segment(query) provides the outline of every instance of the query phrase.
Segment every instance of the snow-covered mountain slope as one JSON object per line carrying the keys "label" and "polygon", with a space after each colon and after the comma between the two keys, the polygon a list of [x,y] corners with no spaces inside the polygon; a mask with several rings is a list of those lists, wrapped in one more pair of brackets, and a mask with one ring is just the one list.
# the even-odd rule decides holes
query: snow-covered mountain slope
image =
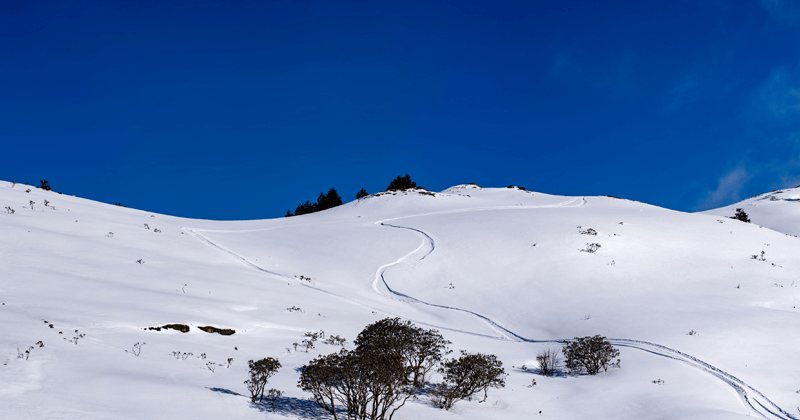
{"label": "snow-covered mountain slope", "polygon": [[[758,416],[773,419],[798,418],[800,366],[796,363],[799,319],[800,239],[775,231],[713,215],[680,213],[640,203],[606,197],[563,197],[507,188],[493,189],[463,184],[435,194],[422,190],[377,194],[319,213],[282,219],[226,222],[184,219],[113,206],[0,181],[0,206],[15,209],[14,214],[0,213],[0,305],[3,332],[0,337],[0,417],[5,418],[329,418],[296,387],[298,366],[337,348],[322,343],[307,352],[292,347],[309,330],[341,335],[351,341],[365,325],[388,316],[399,316],[441,331],[455,349],[495,353],[510,373],[505,389],[490,390],[487,403],[460,401],[450,413],[434,408],[424,396],[396,412],[395,419],[528,418],[535,414],[558,419],[611,418],[659,418],[730,419]],[[536,366],[535,355],[544,348],[560,348],[559,340],[594,334],[606,335],[621,349],[622,367],[597,376],[539,376],[518,366]],[[268,385],[286,392],[275,414],[264,404],[251,404],[243,382],[247,377],[247,359],[278,357],[284,366]],[[233,336],[211,335],[195,327],[208,325],[237,330]],[[173,323],[191,324],[191,332],[143,329]],[[35,346],[27,360],[16,353]],[[137,358],[131,346],[146,342]],[[600,244],[596,252],[587,252],[590,244]],[[174,351],[193,355],[175,358]]]}
{"label": "snow-covered mountain slope", "polygon": [[704,214],[728,217],[732,217],[735,213],[736,209],[741,208],[747,213],[752,223],[780,232],[794,236],[800,236],[800,186],[782,190],[776,190],[769,193],[761,194],[731,205],[702,212]]}

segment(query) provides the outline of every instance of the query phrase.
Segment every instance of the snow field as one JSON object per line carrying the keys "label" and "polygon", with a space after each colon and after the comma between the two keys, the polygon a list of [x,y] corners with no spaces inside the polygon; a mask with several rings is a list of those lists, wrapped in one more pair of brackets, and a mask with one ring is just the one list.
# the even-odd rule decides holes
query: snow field
{"label": "snow field", "polygon": [[[326,418],[296,386],[297,368],[312,358],[338,349],[321,343],[307,353],[288,349],[308,331],[323,331],[353,340],[364,325],[387,316],[400,316],[437,329],[458,349],[496,353],[510,374],[505,390],[490,390],[487,403],[459,402],[451,413],[433,408],[424,397],[399,411],[395,418],[529,418],[540,411],[550,418],[738,418],[763,415],[787,419],[798,402],[797,327],[798,239],[777,231],[705,214],[685,214],[630,201],[601,197],[561,197],[515,190],[457,186],[432,196],[409,192],[369,197],[320,213],[284,219],[228,222],[183,219],[109,205],[10,184],[0,183],[0,207],[11,206],[16,214],[0,214],[0,311],[5,333],[0,338],[3,357],[0,412],[4,418]],[[717,377],[681,361],[631,347],[621,347],[622,367],[594,377],[562,375],[550,379],[511,367],[534,366],[536,352],[556,343],[538,342],[593,334],[652,342],[687,353],[743,381],[787,412],[747,404],[735,389]],[[243,382],[247,377],[247,359],[278,357],[284,366],[268,385],[287,392],[278,413],[272,414],[264,405],[251,405]],[[170,323],[191,324],[191,332],[141,330]],[[233,337],[204,333],[195,327],[205,325],[236,329]],[[41,339],[46,347],[34,349],[26,362],[15,355]],[[133,343],[146,342],[139,358],[130,353]],[[603,246],[594,254],[580,251],[593,241]],[[69,342],[75,329],[87,335],[76,344]],[[194,353],[185,360],[173,356],[173,351]],[[766,262],[749,259],[764,249]],[[579,233],[591,226],[598,236]],[[56,210],[38,204],[46,198]],[[296,305],[302,312],[286,311]]]}

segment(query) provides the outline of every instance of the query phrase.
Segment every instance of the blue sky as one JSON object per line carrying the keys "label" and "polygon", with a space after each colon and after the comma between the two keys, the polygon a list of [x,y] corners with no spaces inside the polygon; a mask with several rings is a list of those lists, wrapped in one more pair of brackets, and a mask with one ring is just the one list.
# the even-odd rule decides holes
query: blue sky
{"label": "blue sky", "polygon": [[469,182],[498,187],[514,184],[550,194],[620,196],[682,211],[694,211],[725,205],[761,192],[800,185],[800,0],[643,2],[639,1],[402,1],[190,1],[179,2],[33,1],[0,3],[0,180],[37,183],[44,178],[58,191],[101,201],[185,217],[219,219],[275,218],[334,186],[347,202],[363,187],[370,193],[383,190],[395,176],[407,173],[420,185],[434,191]]}

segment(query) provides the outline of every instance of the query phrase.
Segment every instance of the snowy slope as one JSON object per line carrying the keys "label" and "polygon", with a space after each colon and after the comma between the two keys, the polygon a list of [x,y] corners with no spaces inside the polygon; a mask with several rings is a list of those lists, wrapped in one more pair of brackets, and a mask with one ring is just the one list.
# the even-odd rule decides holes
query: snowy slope
{"label": "snowy slope", "polygon": [[[387,316],[400,316],[441,331],[454,348],[495,353],[510,373],[505,389],[490,391],[487,403],[459,402],[450,413],[433,408],[425,396],[397,412],[396,418],[527,418],[541,410],[542,416],[561,419],[608,418],[662,418],[732,419],[750,416],[778,419],[798,418],[800,366],[796,363],[800,309],[796,279],[800,279],[800,241],[770,229],[744,223],[709,214],[688,214],[609,197],[561,197],[514,189],[462,185],[434,194],[422,190],[374,195],[321,213],[270,220],[223,222],[184,219],[114,206],[0,182],[0,207],[13,207],[15,214],[0,213],[0,313],[2,317],[0,418],[328,418],[296,386],[297,368],[317,356],[337,349],[321,343],[307,353],[293,348],[306,331],[323,331],[353,339],[366,324]],[[594,377],[561,375],[547,379],[517,367],[535,365],[535,354],[563,339],[592,334],[606,334],[621,349],[622,367]],[[287,392],[276,414],[261,404],[250,404],[245,385],[248,358],[278,357],[284,366],[268,385]],[[191,324],[191,332],[143,330],[168,323]],[[207,325],[237,330],[234,336],[209,335],[195,327]],[[26,361],[16,355],[41,339]],[[131,351],[136,342],[147,342],[138,358]],[[602,245],[596,253],[585,252],[588,242]],[[194,353],[185,360],[172,356],[174,351]],[[766,262],[749,258],[763,250]],[[73,345],[74,330],[86,335]],[[598,235],[581,234],[591,227]]]}
{"label": "snowy slope", "polygon": [[705,214],[729,217],[733,216],[737,208],[742,208],[748,215],[752,223],[780,232],[794,236],[800,235],[800,186],[782,190],[776,190],[769,193],[761,194],[731,205],[702,212]]}

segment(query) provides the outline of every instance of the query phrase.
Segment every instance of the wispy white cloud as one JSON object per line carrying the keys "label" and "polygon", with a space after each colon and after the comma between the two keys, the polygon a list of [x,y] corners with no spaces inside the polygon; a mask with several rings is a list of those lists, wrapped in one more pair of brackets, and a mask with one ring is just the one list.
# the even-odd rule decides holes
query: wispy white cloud
{"label": "wispy white cloud", "polygon": [[709,192],[697,209],[700,210],[706,210],[723,206],[741,200],[741,192],[746,182],[752,175],[743,167],[738,167],[725,175],[718,180],[717,188]]}
{"label": "wispy white cloud", "polygon": [[761,5],[767,12],[770,19],[778,22],[795,24],[800,22],[800,1],[794,0],[761,0]]}

